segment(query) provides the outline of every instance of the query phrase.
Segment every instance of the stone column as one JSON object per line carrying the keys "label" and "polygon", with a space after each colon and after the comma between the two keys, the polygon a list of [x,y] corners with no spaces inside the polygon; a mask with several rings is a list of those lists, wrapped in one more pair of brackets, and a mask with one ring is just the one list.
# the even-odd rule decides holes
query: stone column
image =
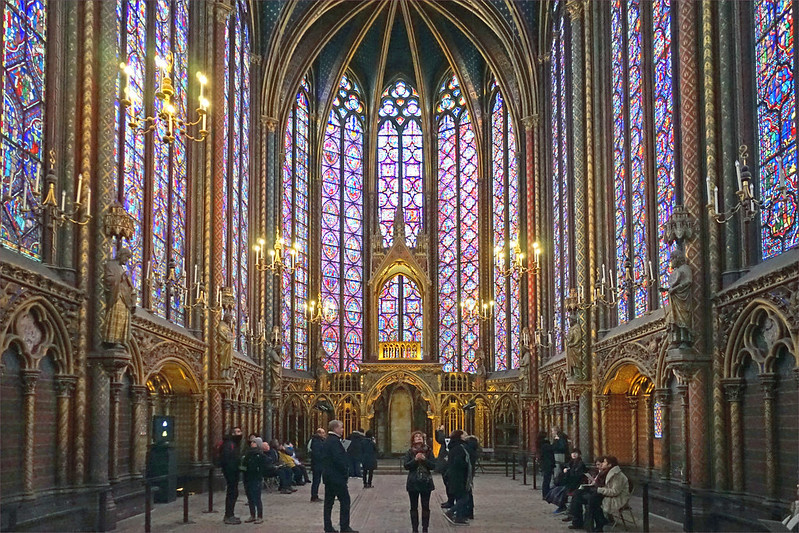
{"label": "stone column", "polygon": [[153,435],[152,437],[151,431],[152,431],[150,422],[155,414],[155,404],[157,397],[157,395],[148,391],[146,395],[147,412],[147,416],[146,421],[145,430],[147,437],[145,440],[145,444],[151,442]]}
{"label": "stone column", "polygon": [[116,483],[118,479],[118,461],[119,439],[119,405],[122,383],[116,379],[110,383],[110,404],[109,437],[108,455],[109,459],[109,482]]}
{"label": "stone column", "polygon": [[191,455],[191,462],[198,465],[201,461],[201,441],[200,437],[201,431],[201,415],[204,396],[200,393],[196,394],[192,394],[191,397],[194,407],[193,414],[193,425],[194,429],[192,450]]}
{"label": "stone column", "polygon": [[136,477],[142,477],[144,472],[146,455],[147,435],[147,422],[145,419],[145,404],[148,398],[149,394],[146,386],[138,385],[131,386],[131,393],[132,411],[130,453],[130,464],[131,474]]}
{"label": "stone column", "polygon": [[75,389],[77,379],[76,376],[58,375],[55,380],[55,385],[57,393],[58,440],[59,444],[56,450],[56,481],[58,486],[69,486],[68,469],[69,459],[72,447],[71,441],[69,437],[70,431],[71,410],[70,409],[71,399]]}
{"label": "stone column", "polygon": [[601,445],[600,454],[606,454],[608,449],[607,414],[610,398],[606,393],[601,395],[596,395],[600,410],[600,437]]}
{"label": "stone column", "polygon": [[573,400],[569,402],[570,417],[571,423],[571,430],[572,434],[570,435],[572,439],[574,447],[579,447],[580,437],[579,410],[579,400]]}
{"label": "stone column", "polygon": [[163,414],[166,416],[170,416],[172,411],[172,407],[175,399],[173,394],[166,394],[162,396]]}
{"label": "stone column", "polygon": [[690,442],[689,427],[690,407],[688,387],[688,383],[681,380],[677,386],[678,395],[680,399],[682,412],[680,429],[681,433],[682,443],[682,484],[690,484],[690,468],[691,456],[689,452]]}
{"label": "stone column", "polygon": [[670,448],[669,444],[670,438],[670,390],[667,388],[655,389],[655,399],[658,403],[661,409],[662,425],[662,436],[660,440],[661,460],[661,479],[666,480],[670,480],[670,471],[671,467],[670,454]]}
{"label": "stone column", "polygon": [[766,500],[770,500],[776,503],[778,500],[776,477],[776,463],[777,459],[775,451],[775,426],[774,407],[776,391],[776,376],[772,373],[759,375],[762,387],[764,408],[763,415],[763,420],[765,436],[765,441],[764,445],[766,452],[765,468],[766,488]]}
{"label": "stone column", "polygon": [[688,439],[689,447],[686,455],[690,455],[690,484],[696,488],[704,488],[708,487],[709,471],[709,466],[707,454],[707,445],[709,429],[707,422],[707,381],[708,371],[703,365],[697,369],[688,385],[689,406],[688,415],[688,422],[689,432]]}
{"label": "stone column", "polygon": [[109,458],[107,454],[110,443],[110,430],[111,386],[110,375],[103,361],[96,359],[90,362],[91,384],[91,395],[92,405],[91,418],[90,449],[96,453],[89,453],[89,480],[94,486],[105,487],[109,484]]}
{"label": "stone column", "polygon": [[651,394],[646,394],[642,396],[643,408],[646,412],[644,427],[643,429],[646,435],[646,470],[648,478],[652,476],[653,462],[653,449],[654,441],[652,399]]}
{"label": "stone column", "polygon": [[23,392],[23,399],[24,439],[22,463],[23,471],[23,499],[30,500],[35,498],[33,483],[33,455],[35,443],[34,439],[35,415],[35,389],[40,370],[21,370],[21,377]]}
{"label": "stone column", "polygon": [[730,435],[729,443],[731,456],[730,466],[732,482],[732,491],[742,493],[744,488],[743,479],[743,444],[741,427],[741,402],[743,398],[744,386],[744,381],[739,378],[729,378],[724,380],[724,387],[725,399],[729,406],[729,413]]}
{"label": "stone column", "polygon": [[630,407],[631,421],[631,463],[637,467],[639,460],[638,455],[638,396],[630,394],[626,398]]}
{"label": "stone column", "polygon": [[222,415],[224,432],[226,435],[235,424],[235,423],[232,417],[232,409],[231,400],[227,398],[222,398]]}

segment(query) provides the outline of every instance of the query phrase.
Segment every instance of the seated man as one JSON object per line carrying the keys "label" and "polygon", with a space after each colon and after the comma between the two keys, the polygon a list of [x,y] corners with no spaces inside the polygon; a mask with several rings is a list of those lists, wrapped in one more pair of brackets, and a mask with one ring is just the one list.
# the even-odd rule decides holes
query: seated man
{"label": "seated man", "polygon": [[568,507],[568,516],[562,520],[572,522],[568,529],[582,529],[584,522],[584,515],[583,506],[587,504],[592,493],[596,493],[596,488],[604,486],[607,471],[602,471],[602,465],[604,460],[604,456],[597,456],[595,464],[586,475],[587,483],[581,485],[574,493]]}
{"label": "seated man", "polygon": [[290,494],[296,490],[291,487],[292,474],[291,469],[286,467],[282,462],[277,451],[278,442],[274,439],[271,444],[264,442],[263,447],[267,464],[265,477],[277,477],[279,481],[279,489],[282,494]]}
{"label": "seated man", "polygon": [[629,486],[629,481],[618,465],[618,459],[614,456],[606,456],[601,467],[606,471],[605,486],[596,488],[597,494],[588,501],[588,512],[589,520],[593,520],[594,524],[593,531],[602,532],[605,525],[609,523],[608,516],[616,513],[628,503],[630,497]]}
{"label": "seated man", "polygon": [[293,477],[293,483],[296,485],[303,485],[306,483],[310,482],[305,468],[293,455],[293,447],[288,447],[286,445],[279,447],[279,454],[281,462],[291,469]]}

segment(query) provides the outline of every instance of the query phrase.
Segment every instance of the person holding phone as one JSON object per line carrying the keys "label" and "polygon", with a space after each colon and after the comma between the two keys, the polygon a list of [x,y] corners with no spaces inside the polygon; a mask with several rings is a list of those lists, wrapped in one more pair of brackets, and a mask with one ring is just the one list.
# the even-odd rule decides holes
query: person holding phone
{"label": "person holding phone", "polygon": [[413,533],[419,533],[419,515],[418,508],[420,498],[422,505],[422,533],[428,533],[430,517],[430,509],[429,505],[431,493],[435,488],[432,476],[432,472],[436,465],[432,451],[427,445],[425,435],[420,431],[414,431],[411,435],[411,448],[406,452],[403,462],[403,466],[408,472],[406,487],[410,501],[410,516]]}

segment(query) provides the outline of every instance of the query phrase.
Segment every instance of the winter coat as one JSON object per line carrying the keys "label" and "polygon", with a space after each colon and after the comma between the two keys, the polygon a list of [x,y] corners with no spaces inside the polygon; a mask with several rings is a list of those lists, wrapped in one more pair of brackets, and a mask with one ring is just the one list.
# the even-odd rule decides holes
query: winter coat
{"label": "winter coat", "polygon": [[364,434],[356,430],[351,433],[348,438],[351,442],[346,452],[352,459],[360,461],[362,452],[362,443],[364,439]]}
{"label": "winter coat", "polygon": [[455,495],[463,494],[467,492],[471,474],[471,466],[469,454],[465,444],[462,439],[451,439],[448,448],[448,464],[447,471],[449,486]]}
{"label": "winter coat", "polygon": [[551,474],[555,466],[554,448],[547,439],[542,439],[538,444],[538,451],[540,455],[540,467],[542,472]]}
{"label": "winter coat", "polygon": [[244,472],[243,477],[245,483],[255,480],[262,479],[266,474],[267,461],[265,456],[259,448],[249,447],[242,459],[241,465]]}
{"label": "winter coat", "polygon": [[569,470],[564,474],[562,469],[563,477],[560,484],[566,487],[567,491],[571,491],[577,489],[581,483],[583,483],[585,475],[587,471],[586,467],[581,458],[575,459],[577,460],[570,459],[569,463],[563,467]]}
{"label": "winter coat", "polygon": [[232,435],[228,435],[223,440],[221,452],[221,458],[220,462],[223,473],[226,477],[238,477],[239,468],[241,460],[241,454],[239,444]]}
{"label": "winter coat", "polygon": [[322,468],[322,450],[325,440],[316,433],[312,438],[310,444],[310,452],[312,463],[312,467],[314,470],[318,470]]}
{"label": "winter coat", "polygon": [[598,493],[604,496],[602,503],[602,508],[605,514],[609,515],[617,512],[628,503],[630,496],[629,485],[629,481],[627,477],[621,470],[618,465],[610,469],[605,480],[605,486],[597,489]]}
{"label": "winter coat", "polygon": [[553,445],[553,454],[563,454],[564,464],[569,458],[569,449],[568,436],[562,432],[557,433],[558,438],[553,440],[552,447]]}
{"label": "winter coat", "polygon": [[349,474],[349,469],[351,462],[345,450],[341,439],[337,434],[330,432],[323,445],[322,452],[323,478],[325,485],[338,486],[342,486],[347,485]]}
{"label": "winter coat", "polygon": [[418,492],[430,492],[435,489],[432,473],[436,465],[432,451],[428,449],[425,453],[425,458],[422,462],[415,459],[416,453],[413,449],[409,449],[406,453],[403,462],[404,469],[409,470],[406,483],[406,490],[409,492],[413,491]]}
{"label": "winter coat", "polygon": [[366,437],[360,440],[361,446],[361,460],[363,468],[367,470],[373,470],[377,468],[377,458],[376,445],[374,439]]}
{"label": "winter coat", "polygon": [[435,430],[435,441],[440,445],[438,457],[436,463],[436,472],[442,473],[446,472],[448,460],[448,453],[446,441],[447,435],[442,430]]}

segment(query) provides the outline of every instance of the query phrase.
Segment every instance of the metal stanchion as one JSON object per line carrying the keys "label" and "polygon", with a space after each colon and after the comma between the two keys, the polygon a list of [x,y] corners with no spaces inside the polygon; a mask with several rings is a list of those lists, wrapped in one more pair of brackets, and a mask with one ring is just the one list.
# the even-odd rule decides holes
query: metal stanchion
{"label": "metal stanchion", "polygon": [[516,469],[515,471],[516,463],[516,453],[514,452],[512,456],[512,479],[515,480],[516,478]]}
{"label": "metal stanchion", "polygon": [[525,456],[523,456],[523,485],[527,485],[527,468],[528,458]]}
{"label": "metal stanchion", "polygon": [[533,469],[533,489],[537,491],[537,462],[534,458],[532,463]]}
{"label": "metal stanchion", "polygon": [[643,524],[643,533],[649,533],[649,482],[642,483],[642,502]]}
{"label": "metal stanchion", "polygon": [[693,522],[692,499],[692,494],[690,488],[687,488],[684,493],[684,519],[683,530],[686,532],[693,532]]}
{"label": "metal stanchion", "polygon": [[183,523],[189,523],[189,492],[184,484],[182,491],[183,495]]}
{"label": "metal stanchion", "polygon": [[210,467],[208,475],[208,509],[203,513],[214,513],[213,504],[214,506],[213,497],[213,481],[214,467]]}
{"label": "metal stanchion", "polygon": [[145,525],[144,527],[145,533],[151,533],[151,512],[152,508],[151,499],[151,486],[148,480],[145,484]]}

